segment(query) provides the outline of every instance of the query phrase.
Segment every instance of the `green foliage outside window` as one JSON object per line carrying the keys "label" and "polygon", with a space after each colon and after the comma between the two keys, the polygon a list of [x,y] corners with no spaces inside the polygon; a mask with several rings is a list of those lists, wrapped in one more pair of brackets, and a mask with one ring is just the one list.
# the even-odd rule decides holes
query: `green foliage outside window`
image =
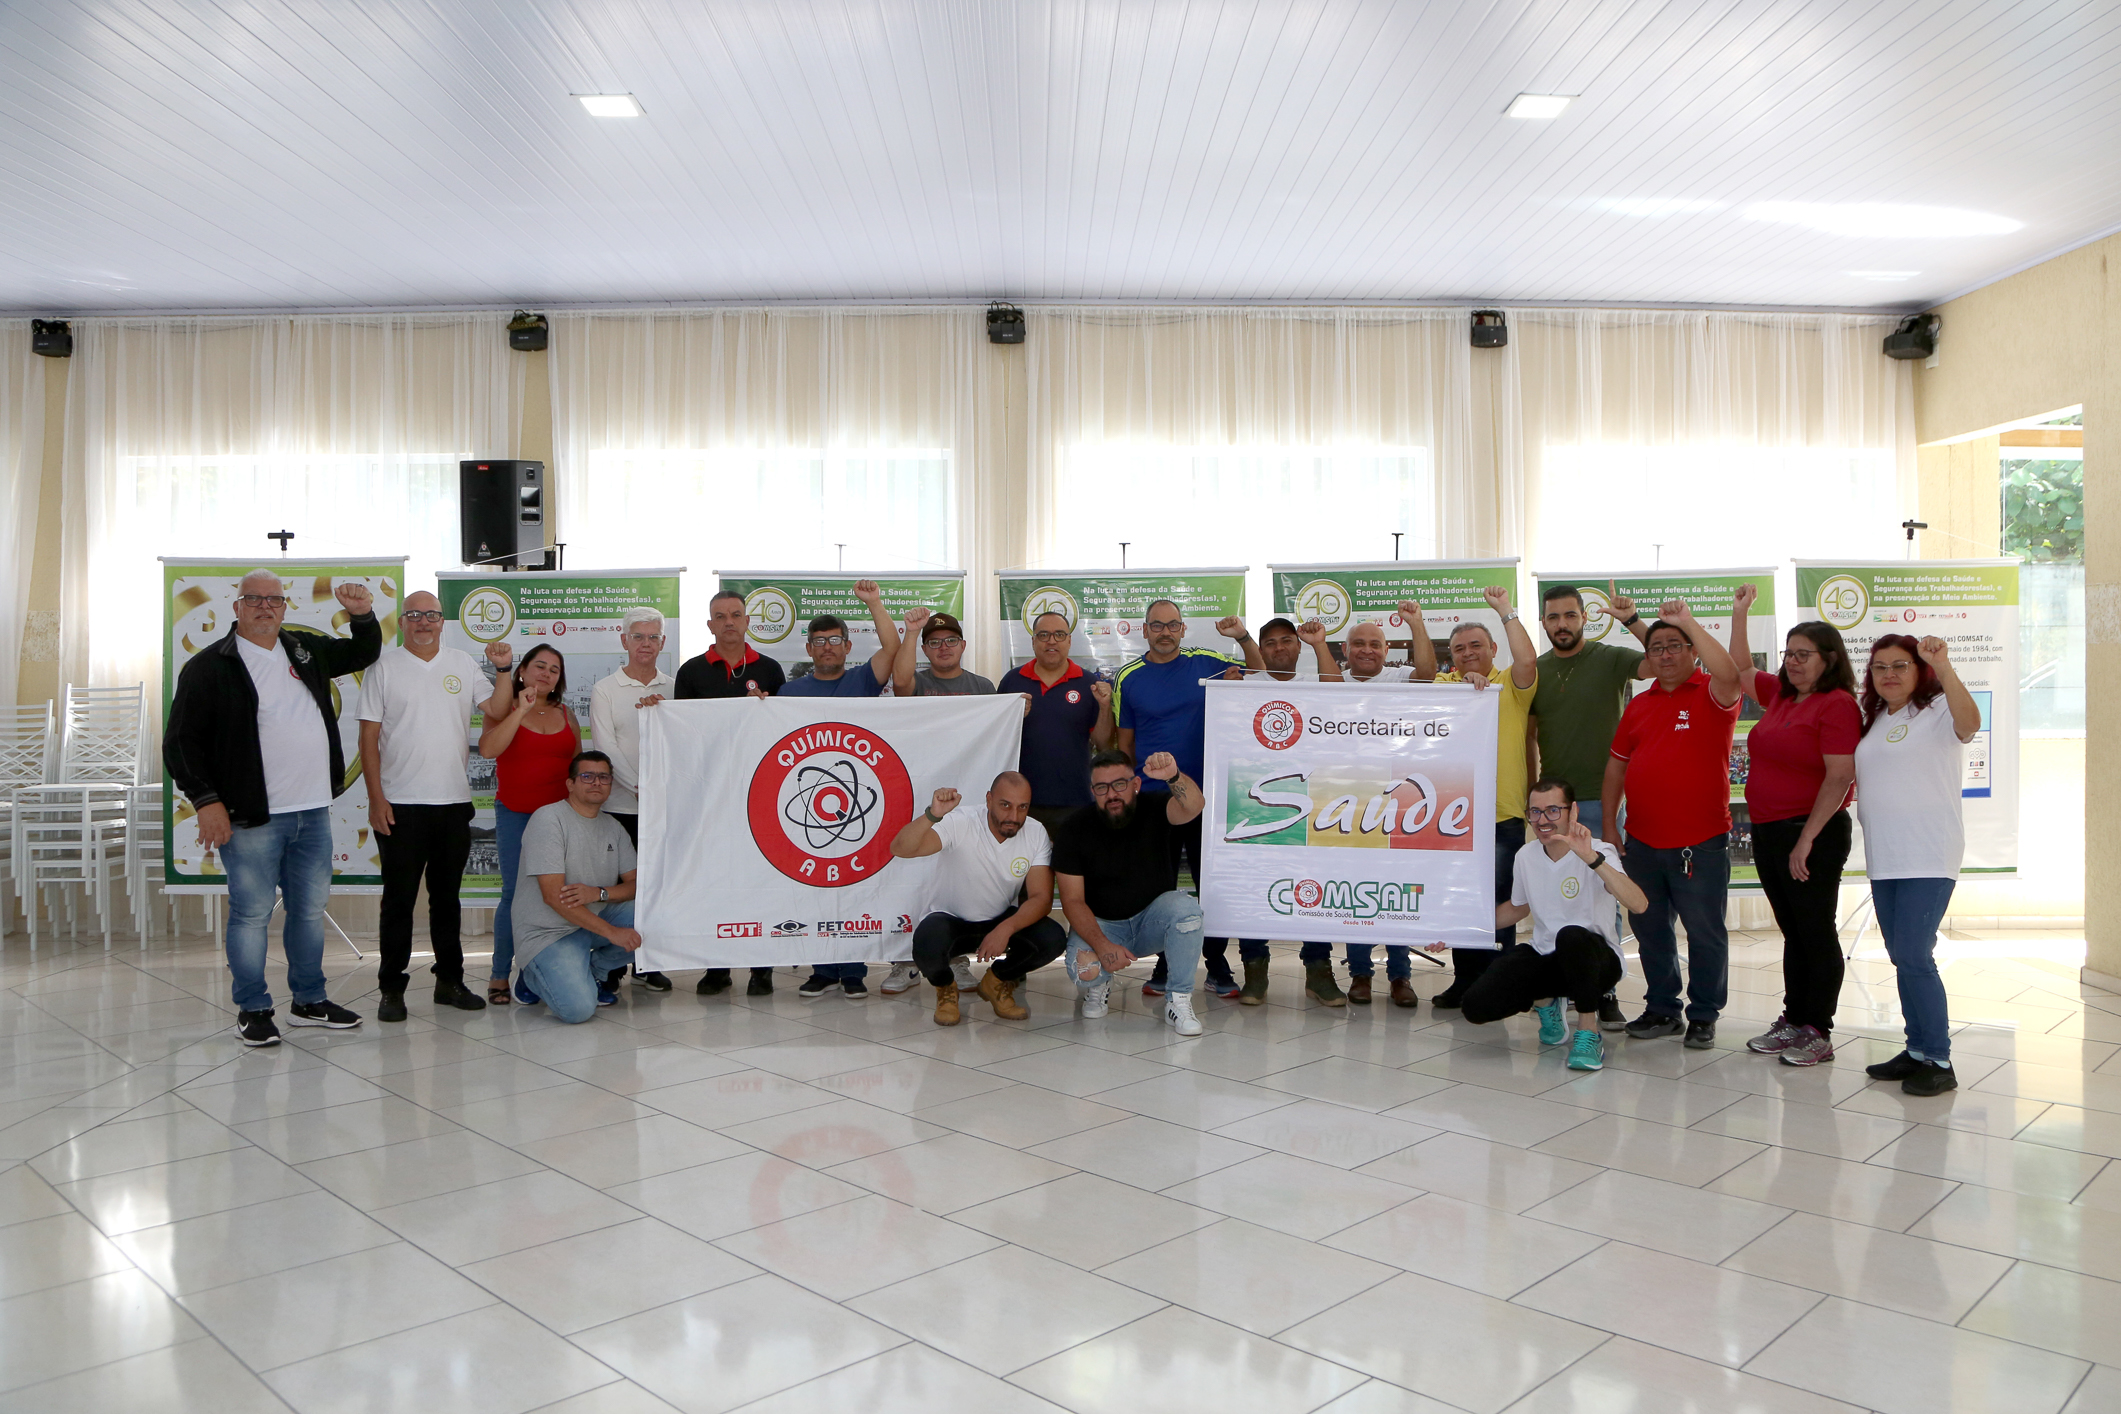
{"label": "green foliage outside window", "polygon": [[2030,562],[2077,562],[2083,559],[2083,463],[2078,460],[2004,460],[2001,465],[2004,554],[2020,556]]}

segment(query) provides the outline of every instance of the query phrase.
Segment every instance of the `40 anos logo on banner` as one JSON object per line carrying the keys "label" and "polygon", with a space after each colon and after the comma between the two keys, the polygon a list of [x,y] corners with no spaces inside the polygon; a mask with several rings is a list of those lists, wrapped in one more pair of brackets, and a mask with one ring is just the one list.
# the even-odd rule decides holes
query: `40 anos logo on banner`
{"label": "40 anos logo on banner", "polygon": [[516,616],[514,602],[508,593],[493,586],[481,586],[470,591],[462,601],[459,610],[459,622],[465,633],[475,641],[489,644],[505,639],[514,627]]}
{"label": "40 anos logo on banner", "polygon": [[913,793],[908,772],[897,752],[877,734],[842,722],[806,726],[786,735],[767,750],[754,771],[748,795],[748,819],[754,842],[768,861],[791,880],[819,887],[843,887],[872,877],[889,862],[889,842],[913,815]]}
{"label": "40 anos logo on banner", "polygon": [[1299,709],[1284,700],[1269,701],[1257,710],[1252,726],[1253,734],[1260,744],[1270,750],[1286,750],[1302,738],[1304,719]]}
{"label": "40 anos logo on banner", "polygon": [[1024,599],[1021,618],[1027,632],[1032,632],[1039,617],[1049,613],[1062,615],[1070,632],[1075,628],[1079,615],[1079,605],[1074,595],[1061,587],[1048,585],[1032,590]]}

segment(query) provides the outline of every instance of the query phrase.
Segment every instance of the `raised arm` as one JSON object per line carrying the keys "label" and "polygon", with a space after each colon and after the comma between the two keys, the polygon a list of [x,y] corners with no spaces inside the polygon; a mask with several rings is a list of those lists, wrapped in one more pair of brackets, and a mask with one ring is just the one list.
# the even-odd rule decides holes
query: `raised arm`
{"label": "raised arm", "polygon": [[1930,666],[1939,680],[1952,715],[1954,730],[1962,742],[1970,741],[1980,728],[1980,710],[1949,659],[1949,645],[1940,637],[1926,636],[1919,641],[1918,650],[1924,662]]}
{"label": "raised arm", "polygon": [[1520,617],[1513,611],[1509,601],[1509,590],[1502,586],[1491,586],[1483,591],[1484,598],[1502,620],[1511,656],[1510,674],[1512,682],[1520,691],[1534,686],[1537,680],[1537,652]]}
{"label": "raised arm", "polygon": [[893,695],[902,697],[914,695],[916,649],[922,629],[932,616],[932,611],[922,606],[907,611],[904,621],[905,632],[894,656],[890,679]]}
{"label": "raised arm", "polygon": [[1179,769],[1171,753],[1160,752],[1151,755],[1142,767],[1143,775],[1167,782],[1169,789],[1169,799],[1166,805],[1166,819],[1173,825],[1185,825],[1198,817],[1206,804],[1199,785]]}
{"label": "raised arm", "polygon": [[1257,644],[1241,617],[1230,615],[1220,619],[1216,625],[1218,633],[1235,641],[1242,652],[1245,670],[1249,672],[1264,669],[1264,662],[1259,652]]}
{"label": "raised arm", "polygon": [[901,643],[895,623],[884,605],[880,587],[872,579],[857,580],[854,588],[856,596],[869,608],[880,645],[869,661],[872,674],[880,684],[891,680],[892,670]]}
{"label": "raised arm", "polygon": [[1330,682],[1344,681],[1342,670],[1331,654],[1326,628],[1321,621],[1314,619],[1297,626],[1297,636],[1310,647],[1314,655],[1320,680]]}
{"label": "raised arm", "polygon": [[1424,682],[1433,681],[1437,675],[1438,665],[1433,642],[1428,634],[1421,607],[1417,601],[1403,599],[1397,607],[1399,613],[1412,635],[1409,660],[1414,669],[1414,680]]}
{"label": "raised arm", "polygon": [[1703,669],[1709,673],[1711,698],[1720,706],[1728,707],[1736,705],[1740,699],[1739,670],[1725,647],[1704,629],[1683,599],[1673,599],[1660,606],[1660,618],[1681,627],[1693,644]]}
{"label": "raised arm", "polygon": [[958,806],[962,798],[957,789],[940,788],[933,792],[931,804],[902,827],[890,843],[890,853],[896,858],[914,858],[931,856],[941,852],[943,843],[933,827]]}
{"label": "raised arm", "polygon": [[1748,610],[1757,598],[1757,588],[1749,583],[1740,585],[1736,593],[1732,612],[1728,651],[1737,669],[1740,688],[1744,695],[1753,698],[1763,709],[1766,704],[1759,702],[1753,677],[1753,667],[1748,632]]}
{"label": "raised arm", "polygon": [[1634,636],[1638,642],[1647,645],[1648,625],[1641,616],[1633,599],[1617,592],[1616,581],[1609,579],[1608,612],[1611,617]]}

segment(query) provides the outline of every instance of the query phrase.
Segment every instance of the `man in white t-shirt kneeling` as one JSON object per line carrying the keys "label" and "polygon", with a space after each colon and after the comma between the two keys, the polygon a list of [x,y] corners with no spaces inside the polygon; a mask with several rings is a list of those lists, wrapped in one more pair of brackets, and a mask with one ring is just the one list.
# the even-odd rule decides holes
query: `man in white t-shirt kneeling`
{"label": "man in white t-shirt kneeling", "polygon": [[1539,1017],[1541,1044],[1555,1046],[1570,1038],[1563,1008],[1564,999],[1576,1010],[1576,1024],[1567,1067],[1591,1072],[1603,1067],[1603,1043],[1597,1015],[1602,998],[1621,978],[1625,967],[1614,931],[1614,902],[1637,914],[1648,904],[1640,888],[1621,870],[1615,848],[1598,840],[1578,821],[1573,788],[1564,780],[1544,777],[1529,788],[1527,818],[1534,835],[1515,855],[1510,901],[1496,905],[1496,927],[1511,927],[1529,915],[1534,925],[1531,940],[1506,946],[1467,991],[1462,1002],[1463,1019],[1476,1023],[1496,1021],[1533,1009]]}
{"label": "man in white t-shirt kneeling", "polygon": [[903,827],[892,841],[891,853],[898,858],[937,857],[926,906],[911,940],[915,965],[937,989],[936,1025],[958,1025],[963,1012],[952,960],[971,952],[992,965],[975,986],[1000,1019],[1023,1020],[1030,1012],[1013,997],[1024,976],[1058,958],[1065,945],[1066,932],[1050,918],[1053,895],[1050,840],[1042,824],[1028,817],[1033,793],[1027,776],[1005,770],[990,784],[983,811],[959,811],[962,795],[951,787],[935,790],[930,806]]}

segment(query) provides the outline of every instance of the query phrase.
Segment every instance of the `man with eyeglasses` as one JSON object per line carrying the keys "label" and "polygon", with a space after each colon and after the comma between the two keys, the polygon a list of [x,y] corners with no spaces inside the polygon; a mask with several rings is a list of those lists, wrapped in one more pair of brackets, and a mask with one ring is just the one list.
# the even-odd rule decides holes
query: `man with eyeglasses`
{"label": "man with eyeglasses", "polygon": [[[894,696],[992,695],[996,690],[994,682],[964,668],[962,662],[966,644],[961,623],[951,614],[916,607],[905,614],[905,632],[893,663],[892,686]],[[927,659],[928,666],[915,671],[916,644]]]}
{"label": "man with eyeglasses", "polygon": [[[1114,688],[1119,750],[1140,761],[1169,752],[1183,775],[1197,781],[1204,772],[1205,677],[1243,677],[1244,662],[1211,649],[1185,647],[1186,623],[1181,609],[1172,600],[1160,599],[1146,606],[1142,628],[1148,646],[1143,655],[1122,666],[1115,677]],[[1241,993],[1227,957],[1228,939],[1204,939],[1202,948],[1210,989],[1228,999]],[[1175,850],[1185,861],[1198,889],[1203,873],[1202,831],[1197,811],[1171,832]],[[1253,641],[1241,618],[1227,615],[1216,624],[1217,632],[1244,648]],[[1162,995],[1168,962],[1162,959],[1143,990],[1145,996]],[[1163,783],[1152,775],[1142,789],[1153,798],[1165,793]]]}
{"label": "man with eyeglasses", "polygon": [[[1616,730],[1602,786],[1603,839],[1621,851],[1625,871],[1644,893],[1647,905],[1630,917],[1646,979],[1646,1010],[1624,1029],[1637,1039],[1683,1034],[1687,1049],[1713,1049],[1715,1028],[1727,994],[1728,940],[1724,919],[1729,877],[1729,755],[1740,704],[1739,670],[1726,648],[1700,626],[1682,599],[1665,603],[1644,639],[1654,683],[1630,701]],[[1686,929],[1688,945],[1685,1021],[1681,1022],[1681,985],[1674,916]],[[1625,800],[1624,834],[1619,811]]]}
{"label": "man with eyeglasses", "polygon": [[614,786],[613,764],[603,751],[579,752],[570,762],[566,798],[534,811],[523,838],[520,878],[513,905],[517,1001],[527,1006],[544,1002],[556,1019],[575,1025],[592,1019],[598,1007],[616,1004],[616,985],[643,939],[632,925],[637,882],[633,840],[601,808]]}
{"label": "man with eyeglasses", "polygon": [[1027,703],[1020,748],[1019,770],[1031,781],[1032,815],[1051,835],[1070,814],[1091,804],[1085,766],[1093,751],[1111,748],[1116,738],[1111,685],[1094,678],[1071,659],[1072,633],[1068,620],[1058,612],[1039,614],[1032,623],[1033,659],[1007,672],[996,686],[999,693],[1022,695]]}
{"label": "man with eyeglasses", "polygon": [[[640,708],[656,704],[677,690],[675,678],[658,665],[665,641],[664,622],[658,610],[637,606],[624,614],[619,635],[629,658],[625,665],[597,682],[591,692],[591,744],[611,757],[614,782],[603,812],[619,824],[638,848],[638,773]],[[635,972],[635,981],[655,992],[669,992],[673,985],[663,972]]]}
{"label": "man with eyeglasses", "polygon": [[361,1025],[360,1016],[328,1000],[323,964],[324,920],[334,867],[330,804],[348,785],[333,697],[333,679],[364,670],[377,661],[383,644],[370,590],[356,581],[341,581],[333,593],[348,615],[348,638],[285,631],[286,591],[278,575],[260,568],[240,581],[230,633],[192,658],[178,677],[165,732],[164,761],[172,781],[193,807],[199,842],[208,851],[218,851],[228,882],[227,954],[239,1037],[246,1047],[273,1046],[281,1040],[265,978],[269,923],[277,900],[285,898],[284,934],[293,1025],[344,1029]]}
{"label": "man with eyeglasses", "polygon": [[470,718],[483,694],[484,677],[472,656],[440,644],[443,616],[434,594],[417,590],[406,597],[400,618],[404,628],[404,645],[387,649],[363,675],[358,706],[360,759],[368,790],[368,819],[377,841],[384,885],[380,905],[379,1022],[405,1022],[414,910],[423,874],[427,883],[435,1006],[481,1010],[487,1002],[463,985],[460,888],[471,846],[472,799],[467,772]]}

